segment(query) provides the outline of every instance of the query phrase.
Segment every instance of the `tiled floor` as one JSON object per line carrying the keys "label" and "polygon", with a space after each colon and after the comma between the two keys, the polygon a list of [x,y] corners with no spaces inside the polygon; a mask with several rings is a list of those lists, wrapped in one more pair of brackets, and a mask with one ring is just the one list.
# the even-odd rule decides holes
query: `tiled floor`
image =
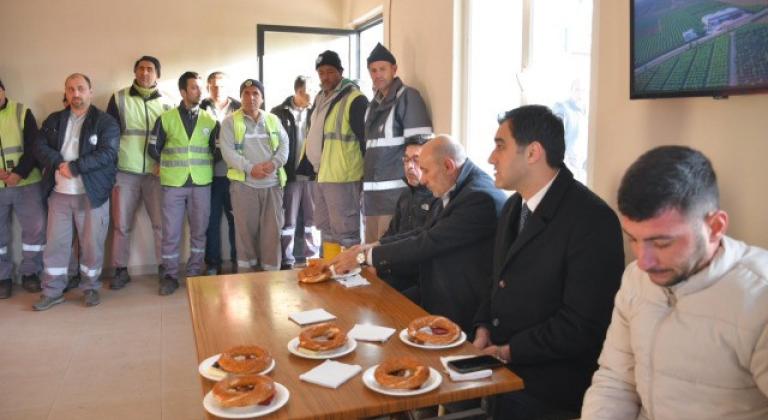
{"label": "tiled floor", "polygon": [[25,292],[16,284],[12,298],[0,301],[0,420],[34,420],[103,419],[118,420],[203,419],[200,381],[197,375],[195,349],[186,290],[183,286],[170,296],[162,297],[157,294],[157,277],[136,275],[124,290],[112,291],[106,287],[101,290],[102,304],[88,309],[82,305],[80,289],[66,293],[67,301],[44,312],[33,312],[31,306],[40,295]]}

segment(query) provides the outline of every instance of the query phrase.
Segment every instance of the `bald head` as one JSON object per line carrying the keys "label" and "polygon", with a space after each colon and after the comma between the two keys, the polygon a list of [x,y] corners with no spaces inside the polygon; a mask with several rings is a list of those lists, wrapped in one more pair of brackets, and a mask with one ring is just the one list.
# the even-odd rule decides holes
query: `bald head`
{"label": "bald head", "polygon": [[458,167],[461,167],[467,159],[466,153],[462,145],[454,140],[450,135],[444,134],[440,134],[426,144],[421,154],[426,154],[438,160],[450,159],[454,161]]}
{"label": "bald head", "polygon": [[424,145],[421,153],[420,166],[422,173],[422,184],[426,186],[436,197],[441,197],[455,185],[462,168],[467,159],[466,153],[462,145],[456,142],[448,135],[443,134],[437,136]]}

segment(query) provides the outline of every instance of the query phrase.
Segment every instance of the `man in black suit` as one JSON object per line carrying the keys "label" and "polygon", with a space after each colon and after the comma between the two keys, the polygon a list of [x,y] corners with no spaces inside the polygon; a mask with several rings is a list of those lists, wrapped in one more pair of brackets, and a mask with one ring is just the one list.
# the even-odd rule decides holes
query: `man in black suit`
{"label": "man in black suit", "polygon": [[496,230],[498,215],[506,197],[501,191],[494,187],[492,179],[467,159],[463,147],[446,135],[441,135],[423,145],[419,164],[422,171],[422,182],[438,199],[424,227],[382,239],[377,243],[353,247],[337,256],[332,262],[337,272],[345,272],[365,262],[374,267],[380,275],[395,274],[416,265],[419,269],[418,292],[418,302],[429,313],[445,316],[457,323],[468,335],[473,336],[473,319],[477,306],[489,297],[493,241]]}
{"label": "man in black suit", "polygon": [[492,292],[477,312],[474,345],[485,353],[499,357],[525,381],[525,390],[499,396],[495,403],[496,418],[513,419],[568,419],[578,417],[583,395],[591,380],[611,316],[614,295],[618,289],[624,265],[622,234],[618,218],[605,202],[576,180],[563,163],[564,149],[563,122],[544,106],[532,105],[510,110],[501,119],[495,140],[496,146],[488,161],[495,166],[496,187],[517,191],[507,202],[500,217],[493,256]]}

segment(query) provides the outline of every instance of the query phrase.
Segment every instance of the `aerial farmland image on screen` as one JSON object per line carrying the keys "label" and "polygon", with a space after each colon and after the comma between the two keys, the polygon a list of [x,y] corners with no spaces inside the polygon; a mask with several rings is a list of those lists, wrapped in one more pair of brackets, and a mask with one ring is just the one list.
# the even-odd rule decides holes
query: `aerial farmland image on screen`
{"label": "aerial farmland image on screen", "polygon": [[697,91],[709,91],[758,88],[768,86],[768,0],[634,0],[633,13],[633,89],[636,94]]}

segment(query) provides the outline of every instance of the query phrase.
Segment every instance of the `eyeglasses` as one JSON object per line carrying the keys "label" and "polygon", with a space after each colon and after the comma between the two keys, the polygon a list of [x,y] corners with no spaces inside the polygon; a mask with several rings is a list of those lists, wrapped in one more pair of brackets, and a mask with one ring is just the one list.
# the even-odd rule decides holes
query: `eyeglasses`
{"label": "eyeglasses", "polygon": [[411,164],[418,166],[419,164],[419,156],[407,157],[409,156],[402,156],[402,161],[405,166],[407,166]]}

